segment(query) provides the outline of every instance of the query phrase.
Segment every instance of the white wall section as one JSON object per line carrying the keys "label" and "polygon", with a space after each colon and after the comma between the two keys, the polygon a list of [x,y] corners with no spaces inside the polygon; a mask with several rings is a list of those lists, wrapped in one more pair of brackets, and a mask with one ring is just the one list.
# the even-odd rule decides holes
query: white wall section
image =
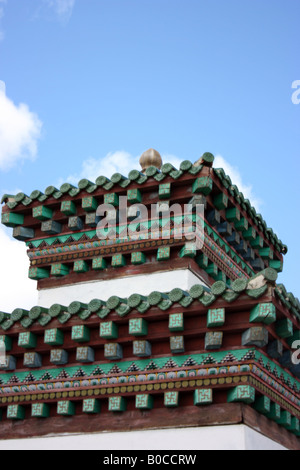
{"label": "white wall section", "polygon": [[48,308],[55,303],[61,304],[67,306],[75,300],[87,303],[96,298],[106,301],[110,297],[116,295],[122,298],[126,298],[135,293],[143,295],[148,295],[153,291],[168,292],[175,288],[180,288],[184,290],[188,290],[194,285],[199,283],[205,285],[199,278],[188,269],[179,269],[173,271],[163,272],[144,275],[137,275],[109,280],[94,281],[40,290],[38,294],[38,305]]}

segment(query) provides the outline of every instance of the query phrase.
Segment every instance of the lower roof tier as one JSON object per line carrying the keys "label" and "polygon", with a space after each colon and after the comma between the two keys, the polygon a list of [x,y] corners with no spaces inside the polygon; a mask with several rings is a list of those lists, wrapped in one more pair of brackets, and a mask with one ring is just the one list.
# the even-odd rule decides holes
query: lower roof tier
{"label": "lower roof tier", "polygon": [[[0,373],[0,407],[1,421],[0,439],[30,427],[29,435],[37,435],[41,432],[77,432],[81,424],[85,430],[89,419],[89,432],[116,430],[118,412],[123,423],[134,418],[134,426],[156,426],[158,412],[163,416],[175,408],[183,411],[176,415],[176,426],[187,425],[186,416],[197,415],[199,407],[217,408],[243,405],[252,412],[261,415],[269,430],[277,428],[277,434],[288,434],[293,445],[299,446],[300,394],[300,369],[297,345],[300,340],[300,319],[298,311],[285,300],[284,289],[275,285],[276,271],[266,270],[249,279],[237,279],[229,289],[223,281],[217,281],[209,288],[202,284],[195,284],[187,292],[178,287],[168,292],[153,291],[147,296],[136,293],[124,299],[115,295],[104,301],[95,298],[88,304],[74,301],[68,306],[54,304],[49,308],[35,306],[29,311],[17,308],[11,315],[0,313],[2,333],[0,339],[5,356]],[[103,420],[92,420],[100,413]],[[41,424],[45,420],[50,426]]]}

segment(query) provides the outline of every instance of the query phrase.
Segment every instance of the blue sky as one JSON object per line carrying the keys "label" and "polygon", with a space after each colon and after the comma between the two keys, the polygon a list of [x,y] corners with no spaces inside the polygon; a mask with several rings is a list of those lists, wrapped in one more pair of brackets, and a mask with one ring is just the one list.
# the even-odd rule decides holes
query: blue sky
{"label": "blue sky", "polygon": [[[268,224],[289,248],[279,281],[300,298],[298,278],[299,251],[299,192],[300,104],[292,103],[292,83],[300,79],[299,55],[300,33],[300,0],[48,0],[0,0],[0,79],[5,85],[6,93],[0,101],[0,192],[30,192],[68,181],[76,182],[83,177],[94,179],[101,174],[108,176],[118,170],[125,173],[137,166],[138,156],[149,147],[155,147],[166,160],[176,163],[186,159],[194,161],[206,151],[212,152],[259,209]],[[17,250],[2,227],[2,263],[10,250]],[[28,263],[25,256],[23,277],[27,275]],[[4,282],[8,285],[13,282],[6,272]]]}

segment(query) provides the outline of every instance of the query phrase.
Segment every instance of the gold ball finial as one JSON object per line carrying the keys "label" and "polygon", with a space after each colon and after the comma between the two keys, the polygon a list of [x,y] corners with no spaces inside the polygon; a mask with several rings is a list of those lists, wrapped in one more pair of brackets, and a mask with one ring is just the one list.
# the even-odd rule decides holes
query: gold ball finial
{"label": "gold ball finial", "polygon": [[162,159],[160,154],[154,149],[151,148],[147,150],[141,155],[139,162],[142,168],[142,171],[145,172],[148,167],[153,166],[159,169],[162,167]]}

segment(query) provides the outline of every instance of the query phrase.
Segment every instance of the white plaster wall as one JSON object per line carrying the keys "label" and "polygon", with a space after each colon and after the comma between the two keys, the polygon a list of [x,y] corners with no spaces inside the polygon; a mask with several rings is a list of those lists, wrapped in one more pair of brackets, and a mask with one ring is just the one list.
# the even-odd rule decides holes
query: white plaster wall
{"label": "white plaster wall", "polygon": [[0,450],[113,450],[172,450],[176,451],[180,450],[287,450],[282,446],[250,428],[244,425],[229,425],[227,426],[209,426],[205,427],[139,431],[74,435],[64,435],[52,437],[0,441]]}
{"label": "white plaster wall", "polygon": [[194,285],[199,283],[205,285],[199,278],[188,269],[180,269],[172,271],[143,275],[137,275],[114,279],[108,281],[104,280],[80,283],[75,285],[71,285],[40,290],[38,296],[38,305],[48,308],[55,303],[58,303],[67,306],[75,300],[87,303],[96,298],[106,301],[105,300],[114,295],[126,298],[135,293],[143,295],[148,295],[153,291],[167,292],[179,287],[184,290],[188,290]]}

